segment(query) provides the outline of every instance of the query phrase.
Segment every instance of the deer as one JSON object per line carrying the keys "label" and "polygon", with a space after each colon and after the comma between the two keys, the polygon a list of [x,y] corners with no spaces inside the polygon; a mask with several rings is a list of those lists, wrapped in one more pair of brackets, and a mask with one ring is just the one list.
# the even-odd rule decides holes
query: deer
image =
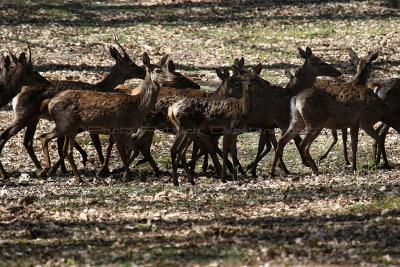
{"label": "deer", "polygon": [[[26,58],[25,52],[22,52],[18,58],[13,54],[9,51],[10,56],[3,57],[1,59],[0,64],[1,72],[0,77],[0,81],[2,85],[2,89],[0,92],[0,108],[8,104],[21,90],[22,86],[29,85],[45,85],[49,83],[44,77],[34,70],[32,62],[30,46],[28,42],[29,59]],[[11,64],[10,55],[13,60],[16,66],[12,67]]]}
{"label": "deer", "polygon": [[[168,117],[177,129],[176,137],[171,150],[171,158],[173,171],[172,176],[172,181],[175,186],[179,186],[179,182],[177,176],[177,164],[176,159],[178,155],[184,166],[185,171],[191,184],[195,184],[193,177],[188,167],[185,156],[186,151],[189,146],[196,136],[211,135],[217,131],[223,135],[223,162],[221,174],[221,181],[226,182],[225,176],[226,176],[227,159],[228,153],[236,152],[230,149],[236,139],[235,136],[245,129],[247,121],[253,110],[255,101],[253,89],[261,80],[267,87],[269,83],[256,75],[248,74],[244,74],[241,78],[243,89],[242,97],[238,99],[236,98],[230,98],[219,100],[204,98],[188,98],[178,101],[168,108]],[[225,82],[230,76],[229,71],[224,69],[224,78]],[[231,154],[234,160],[235,155]],[[261,68],[259,64],[256,68]],[[237,67],[233,66],[234,70]]]}
{"label": "deer", "polygon": [[[361,59],[358,56],[355,51],[350,48],[349,50],[350,62],[357,66],[357,72],[353,80],[349,82],[341,80],[336,80],[335,82],[325,83],[317,82],[315,86],[328,86],[339,85],[346,86],[346,84],[349,84],[366,86],[369,78],[372,71],[372,63],[378,56],[379,51],[375,50],[368,54],[365,58]],[[338,140],[337,134],[337,130],[331,130],[331,134],[333,138],[333,140],[331,144],[328,148],[322,155],[317,158],[317,162],[321,162],[324,158],[325,159]],[[347,147],[347,129],[341,129],[342,134],[343,148],[344,159],[346,165],[351,165],[348,158]]]}
{"label": "deer", "polygon": [[149,56],[145,52],[143,55],[143,63],[146,68],[146,76],[142,88],[142,93],[138,95],[130,95],[123,93],[100,92],[77,90],[67,90],[50,99],[50,101],[44,100],[47,105],[48,112],[55,123],[55,128],[50,132],[39,135],[43,150],[46,162],[45,170],[49,170],[51,166],[48,149],[48,144],[50,140],[62,136],[66,137],[63,149],[63,154],[67,157],[72,169],[77,183],[83,182],[75,164],[72,153],[75,138],[78,133],[79,129],[112,135],[125,168],[124,179],[128,180],[130,177],[129,165],[127,160],[126,145],[133,147],[132,140],[129,136],[133,133],[142,125],[143,118],[150,110],[154,108],[161,84],[166,84],[174,82],[177,77],[172,74],[164,67],[160,65],[151,64]]}
{"label": "deer", "polygon": [[[195,91],[199,92],[200,87],[199,85],[177,71],[173,60],[169,60],[166,62],[168,58],[168,54],[160,60],[159,65],[163,66],[166,65],[166,70],[176,77],[173,82],[168,83],[168,87],[163,86],[160,88],[172,88],[172,90],[181,91],[186,91],[186,89],[192,89],[189,91]],[[109,160],[114,143],[115,143],[111,134],[107,144],[105,159],[100,161],[102,163],[101,167],[97,172],[97,176],[107,176],[109,173],[108,166]],[[141,94],[143,89],[141,85],[133,89],[131,89],[124,85],[120,84],[113,89],[119,92],[123,92],[130,95],[137,95]],[[62,151],[60,151],[60,158],[55,165],[51,169],[50,173],[54,173],[60,165],[60,163],[64,161],[65,155],[62,154]],[[61,144],[59,147],[62,148]],[[185,92],[182,94],[186,94]]]}
{"label": "deer", "polygon": [[[290,102],[291,98],[306,89],[312,87],[318,76],[340,77],[341,72],[332,66],[313,54],[311,49],[308,46],[305,51],[298,47],[299,55],[305,60],[302,66],[296,71],[295,78],[284,88],[280,86],[272,85],[265,88],[259,88],[255,90],[256,100],[254,111],[247,124],[247,129],[257,130],[261,130],[258,149],[256,157],[246,170],[251,173],[253,177],[256,177],[256,171],[257,165],[260,160],[265,143],[269,142],[270,137],[273,133],[273,129],[280,128],[283,132],[287,130],[290,123]],[[280,165],[286,173],[289,173],[283,161],[280,155]],[[298,149],[301,141],[300,136],[295,136],[294,140]],[[303,158],[303,164],[308,164],[305,158]]]}
{"label": "deer", "polygon": [[[15,91],[22,90],[13,98],[13,106],[15,117],[11,125],[4,130],[0,136],[0,155],[7,141],[25,127],[27,128],[25,134],[23,143],[30,157],[39,171],[43,169],[35,154],[33,148],[33,139],[39,119],[42,118],[49,118],[46,114],[40,113],[42,100],[51,98],[63,91],[70,89],[88,90],[97,91],[113,91],[116,86],[128,79],[137,78],[144,78],[145,74],[145,70],[132,62],[129,56],[120,44],[115,36],[115,42],[122,51],[123,57],[115,47],[110,47],[110,53],[117,63],[112,68],[110,73],[100,82],[94,85],[78,81],[46,81],[50,84],[46,86],[35,87],[30,86],[22,88],[24,84],[20,82],[13,86]],[[101,144],[97,135],[91,135],[100,158],[102,160]],[[8,179],[8,175],[5,171],[1,171],[1,174],[4,179]],[[27,79],[22,75],[13,77],[16,80],[21,79]],[[29,58],[31,62],[31,54]]]}
{"label": "deer", "polygon": [[[242,93],[242,85],[240,79],[237,75],[230,76],[228,80],[225,80],[223,73],[217,69],[216,71],[217,75],[222,81],[219,87],[214,92],[208,92],[196,90],[180,90],[168,87],[161,87],[159,95],[154,110],[149,113],[145,118],[142,128],[137,132],[133,138],[133,140],[136,145],[132,155],[129,161],[131,163],[141,152],[145,159],[145,161],[149,162],[155,175],[159,176],[161,172],[151,155],[150,150],[155,129],[158,129],[167,133],[173,133],[174,126],[168,118],[168,107],[179,100],[185,98],[204,98],[219,99],[229,97],[241,97]],[[211,156],[216,169],[220,170],[220,165],[215,153],[222,154],[218,147],[217,140],[204,138],[201,140],[197,140],[196,144],[202,146],[204,150],[211,152]],[[110,146],[107,149],[105,160],[97,174],[100,176],[105,176],[109,173],[108,166],[108,161],[111,151]],[[205,143],[204,145],[198,142]]]}
{"label": "deer", "polygon": [[[376,141],[378,147],[382,147],[382,139],[373,127],[376,122],[381,121],[392,127],[397,131],[400,131],[400,124],[399,113],[388,105],[376,94],[366,86],[357,84],[365,84],[364,79],[368,78],[361,74],[365,73],[360,71],[354,79],[355,83],[342,85],[319,87],[315,87],[305,90],[293,97],[290,103],[291,117],[289,128],[283,136],[279,139],[270,171],[269,178],[274,177],[276,165],[279,158],[283,153],[284,148],[287,143],[304,129],[306,129],[306,134],[303,140],[300,144],[299,152],[306,159],[314,174],[318,175],[319,171],[309,151],[312,144],[324,127],[333,130],[350,128],[351,141],[352,145],[352,170],[356,172],[358,136],[359,127],[363,130]],[[372,61],[376,59],[378,52],[368,59]],[[359,64],[366,63],[360,60]],[[358,70],[363,68],[358,66]]]}
{"label": "deer", "polygon": [[[400,98],[400,78],[395,78],[384,82],[373,82],[368,84],[368,87],[376,93],[380,98],[384,100],[387,105],[393,110],[398,111],[400,110],[399,104]],[[389,169],[390,167],[387,157],[384,145],[387,134],[390,128],[390,126],[384,123],[382,123],[378,126],[377,130],[382,141],[382,145],[377,149],[377,144],[376,140],[372,146],[372,159],[379,163],[380,163],[380,158],[382,154],[384,162],[382,168],[386,168]]]}
{"label": "deer", "polygon": [[[12,69],[11,65],[11,61],[9,56],[3,57],[0,63],[1,72],[0,76],[1,100],[1,105],[0,107],[4,107],[7,103],[9,103],[13,96],[17,94],[23,86],[27,85],[36,86],[45,86],[50,84],[47,80],[36,71],[34,70],[32,62],[30,48],[28,43],[29,55],[29,59],[26,58],[25,52],[22,52],[18,58],[14,54],[10,53],[15,65]],[[3,166],[0,161],[0,173],[3,177],[7,177],[6,172]]]}

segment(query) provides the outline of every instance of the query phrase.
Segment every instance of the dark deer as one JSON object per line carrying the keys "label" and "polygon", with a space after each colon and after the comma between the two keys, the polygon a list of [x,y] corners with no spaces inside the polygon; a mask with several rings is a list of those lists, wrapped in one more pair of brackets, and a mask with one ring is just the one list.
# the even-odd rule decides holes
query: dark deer
{"label": "dark deer", "polygon": [[[366,58],[360,59],[355,52],[351,49],[349,49],[350,62],[357,66],[357,72],[354,79],[349,82],[341,81],[337,81],[328,83],[320,82],[319,84],[317,79],[316,87],[325,86],[334,86],[332,85],[341,86],[345,86],[348,84],[364,86],[366,85],[371,73],[372,69],[372,62],[376,59],[378,55],[378,51],[374,51],[370,53]],[[333,136],[333,141],[324,154],[318,157],[317,162],[319,162],[326,158],[329,153],[334,146],[338,142],[337,131],[335,130],[331,130],[332,138]],[[343,147],[344,157],[346,165],[350,165],[350,162],[348,158],[347,147],[347,129],[341,129],[342,135]]]}
{"label": "dark deer", "polygon": [[[319,174],[318,169],[310,154],[309,150],[312,143],[318,136],[323,128],[334,129],[341,129],[350,128],[353,158],[352,169],[356,171],[356,157],[358,141],[358,132],[360,127],[362,129],[375,140],[380,148],[383,144],[382,139],[375,130],[373,126],[376,122],[381,121],[393,127],[396,131],[400,131],[400,121],[398,112],[393,111],[381,98],[366,86],[360,85],[356,85],[357,83],[366,84],[363,80],[369,78],[360,74],[359,76],[354,79],[356,84],[348,84],[344,86],[331,86],[308,89],[300,93],[291,99],[291,122],[288,130],[279,140],[273,163],[271,167],[270,177],[274,176],[274,173],[278,159],[282,156],[284,147],[291,139],[297,135],[304,129],[306,129],[306,135],[300,145],[299,151],[306,159],[314,174]],[[378,52],[368,59],[372,61],[377,58]]]}
{"label": "dark deer", "polygon": [[[0,84],[1,90],[0,94],[1,98],[1,107],[5,106],[12,98],[16,94],[20,91],[22,87],[27,85],[36,86],[49,85],[50,83],[43,77],[39,73],[34,70],[31,58],[31,52],[29,55],[29,60],[27,60],[24,52],[17,58],[14,54],[10,53],[16,65],[12,68],[10,65],[10,58],[7,56],[1,60],[1,77]],[[5,178],[7,177],[6,172],[0,161],[0,171],[1,175]],[[28,44],[29,52],[30,52],[30,48]]]}
{"label": "dark deer", "polygon": [[[207,92],[196,90],[179,90],[168,87],[161,87],[159,95],[153,112],[152,110],[145,118],[142,129],[137,132],[133,138],[134,142],[136,145],[130,160],[131,163],[141,152],[145,159],[145,160],[149,162],[155,174],[159,176],[160,170],[152,157],[150,151],[155,129],[163,131],[167,133],[173,133],[174,126],[168,118],[168,107],[174,103],[184,98],[202,98],[221,99],[229,96],[234,97],[240,97],[242,94],[242,86],[240,81],[240,77],[233,75],[226,82],[222,82],[220,86],[213,92]],[[212,153],[212,158],[216,169],[220,169],[220,165],[216,157],[213,153],[221,153],[215,140],[210,140],[205,138],[202,142],[207,142],[208,146],[208,150]],[[103,176],[109,174],[108,165],[108,156],[111,152],[111,150],[107,149],[106,159],[98,174]],[[223,79],[223,75],[221,72],[217,71],[218,76]]]}
{"label": "dark deer", "polygon": [[[280,128],[283,132],[287,129],[290,123],[290,99],[305,89],[312,87],[318,76],[326,76],[337,77],[341,75],[341,72],[337,70],[312,53],[311,49],[308,46],[305,51],[300,48],[298,50],[301,57],[305,59],[304,64],[296,71],[295,78],[285,89],[279,86],[270,86],[266,88],[258,88],[255,90],[256,102],[253,114],[248,120],[247,127],[254,130],[257,129],[262,130],[260,136],[257,154],[255,160],[249,165],[248,169],[255,177],[258,162],[260,161],[263,149],[266,143],[270,142],[270,137],[273,133],[273,129]],[[294,140],[298,149],[301,141],[301,137],[295,136]],[[289,173],[281,157],[280,164],[286,173]],[[305,157],[302,162],[307,164]]]}
{"label": "dark deer", "polygon": [[[166,68],[170,73],[176,77],[173,82],[168,83],[168,88],[172,88],[177,91],[186,91],[184,89],[192,89],[191,91],[199,92],[200,86],[196,83],[191,80],[180,73],[176,71],[175,63],[170,59],[167,64],[166,61],[168,56],[161,58],[159,63],[162,67],[166,63]],[[102,166],[98,172],[98,175],[105,176],[109,174],[108,166],[109,160],[114,142],[113,138],[110,134],[108,145],[106,151],[105,161],[101,160]],[[122,84],[121,84],[114,88],[118,91],[123,92],[130,95],[138,95],[142,93],[143,88],[140,86],[132,90]],[[53,167],[50,173],[54,173],[60,165],[61,162],[63,162],[65,155],[61,155],[59,160]],[[186,94],[185,92],[182,94]]]}
{"label": "dark deer", "polygon": [[[186,173],[191,184],[195,184],[192,174],[188,167],[185,156],[186,151],[196,136],[211,135],[216,131],[220,131],[223,136],[223,163],[221,175],[221,180],[225,182],[227,158],[229,152],[234,153],[235,151],[231,150],[236,136],[240,131],[245,129],[247,121],[253,110],[255,101],[254,99],[253,86],[259,86],[257,82],[262,81],[266,87],[269,83],[263,80],[256,75],[245,74],[242,78],[243,91],[241,99],[229,98],[222,100],[217,100],[206,98],[187,98],[179,101],[168,108],[168,116],[177,129],[177,134],[173,145],[171,149],[171,156],[173,172],[172,177],[174,185],[179,186],[177,175],[177,166],[176,157],[178,155],[185,168]],[[224,81],[228,80],[230,76],[229,72],[225,69],[224,74]],[[236,156],[232,154],[232,159]]]}
{"label": "dark deer", "polygon": [[[117,85],[123,83],[126,79],[137,78],[144,78],[145,71],[130,60],[129,56],[115,38],[117,44],[123,52],[123,57],[114,47],[110,47],[111,56],[116,60],[116,64],[112,68],[110,74],[102,81],[94,85],[77,81],[51,81],[51,84],[45,87],[34,87],[36,86],[25,87],[13,100],[13,106],[15,114],[15,118],[11,125],[0,135],[0,155],[3,148],[7,141],[25,127],[27,127],[24,138],[24,145],[36,166],[40,171],[42,168],[33,150],[33,139],[39,119],[48,116],[40,112],[42,100],[51,98],[59,93],[69,89],[73,89],[97,91],[113,91]],[[100,141],[96,135],[91,135],[100,157],[102,156]],[[20,82],[19,79],[26,79],[24,75],[16,76],[12,78],[19,81],[18,84],[14,85],[14,90],[19,91],[24,84]],[[8,179],[6,171],[1,171],[2,178]],[[10,86],[12,85],[10,81]]]}
{"label": "dark deer", "polygon": [[154,108],[161,84],[166,84],[174,82],[177,77],[170,73],[166,68],[159,65],[150,64],[150,59],[146,53],[143,56],[143,63],[146,67],[146,77],[143,85],[141,94],[134,96],[123,93],[98,92],[77,90],[70,90],[63,92],[52,98],[48,104],[48,111],[56,125],[53,131],[40,135],[46,161],[46,165],[45,170],[49,170],[51,166],[48,150],[48,142],[53,139],[62,136],[66,136],[63,152],[66,156],[73,170],[76,182],[83,182],[80,176],[74,161],[72,151],[76,136],[81,129],[98,133],[108,134],[112,135],[125,168],[124,177],[127,180],[130,176],[130,172],[125,145],[133,146],[130,135],[135,132],[141,125],[144,117],[150,110]]}
{"label": "dark deer", "polygon": [[[400,105],[399,107],[400,99],[400,78],[396,78],[385,82],[379,83],[371,83],[367,86],[373,90],[380,98],[384,100],[387,105],[393,110],[400,113]],[[386,151],[384,145],[387,134],[390,128],[390,126],[382,122],[377,129],[382,140],[382,146],[377,150],[377,144],[375,141],[372,147],[372,157],[378,164],[380,161],[381,154],[382,155],[384,162],[383,168],[390,168],[389,162],[387,158]]]}
{"label": "dark deer", "polygon": [[29,56],[28,61],[24,52],[20,54],[19,58],[10,52],[10,56],[15,64],[15,66],[11,66],[11,61],[9,56],[3,57],[2,58],[0,63],[1,73],[0,81],[2,85],[2,89],[0,92],[0,108],[8,104],[20,91],[23,86],[30,85],[34,86],[37,85],[43,85],[50,84],[47,80],[36,71],[34,70],[31,57],[31,49],[28,43]]}

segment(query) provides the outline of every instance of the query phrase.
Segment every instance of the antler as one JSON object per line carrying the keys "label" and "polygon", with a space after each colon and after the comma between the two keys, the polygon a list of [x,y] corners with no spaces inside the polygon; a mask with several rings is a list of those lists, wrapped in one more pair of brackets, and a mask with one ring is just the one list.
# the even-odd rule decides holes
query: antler
{"label": "antler", "polygon": [[129,59],[129,56],[119,42],[115,33],[113,34],[114,36],[114,41],[122,51],[124,55],[125,60],[126,59]]}

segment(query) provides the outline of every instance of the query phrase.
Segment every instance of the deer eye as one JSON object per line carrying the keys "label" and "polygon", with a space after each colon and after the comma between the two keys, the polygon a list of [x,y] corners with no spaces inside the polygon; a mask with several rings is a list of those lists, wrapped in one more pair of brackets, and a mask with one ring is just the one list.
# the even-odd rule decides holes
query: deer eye
{"label": "deer eye", "polygon": [[160,69],[155,69],[155,73],[161,73],[163,71]]}

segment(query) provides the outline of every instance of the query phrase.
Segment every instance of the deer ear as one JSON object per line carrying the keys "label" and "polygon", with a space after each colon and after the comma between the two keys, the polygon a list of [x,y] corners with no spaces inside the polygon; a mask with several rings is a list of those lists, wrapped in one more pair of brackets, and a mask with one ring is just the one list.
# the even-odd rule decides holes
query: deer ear
{"label": "deer ear", "polygon": [[286,69],[285,67],[285,75],[289,80],[290,78],[290,80],[294,78],[294,76],[287,67]]}
{"label": "deer ear", "polygon": [[9,69],[11,63],[9,55],[8,57],[7,55],[4,59],[4,66],[2,66],[6,69]]}
{"label": "deer ear", "polygon": [[158,65],[162,66],[165,65],[168,59],[169,55],[168,54],[162,58],[160,59],[162,60],[160,60]]}
{"label": "deer ear", "polygon": [[262,70],[262,65],[260,62],[258,65],[254,67],[253,72],[253,74],[258,76],[258,74],[259,76]]}
{"label": "deer ear", "polygon": [[241,75],[240,70],[238,67],[239,66],[233,65],[232,67],[233,75],[238,76],[240,76]]}
{"label": "deer ear", "polygon": [[311,57],[312,55],[312,50],[308,47],[306,47],[306,55],[307,57]]}
{"label": "deer ear", "polygon": [[26,56],[24,52],[22,52],[19,57],[18,62],[21,64],[26,64]]}
{"label": "deer ear", "polygon": [[150,65],[150,59],[146,52],[143,54],[143,64],[147,67],[151,66]]}
{"label": "deer ear", "polygon": [[224,74],[218,69],[216,69],[217,76],[222,80],[224,80]]}
{"label": "deer ear", "polygon": [[115,48],[111,46],[110,49],[110,53],[113,58],[117,61],[122,61],[123,59],[121,55],[116,48]]}
{"label": "deer ear", "polygon": [[226,69],[224,69],[224,78],[225,80],[229,79],[230,75],[229,71]]}
{"label": "deer ear", "polygon": [[366,63],[370,63],[378,58],[378,56],[380,51],[381,50],[377,49],[371,52],[371,53],[366,60]]}
{"label": "deer ear", "polygon": [[300,56],[305,59],[307,59],[307,56],[305,51],[299,47],[298,46],[298,51]]}
{"label": "deer ear", "polygon": [[235,58],[234,60],[234,64],[233,65],[237,67],[239,67],[239,65],[240,63],[238,58]]}
{"label": "deer ear", "polygon": [[359,59],[355,51],[351,48],[349,48],[349,54],[350,60],[353,64],[357,65],[359,61]]}
{"label": "deer ear", "polygon": [[244,65],[244,59],[243,56],[240,60],[239,65],[240,69],[243,69]]}
{"label": "deer ear", "polygon": [[169,72],[174,72],[176,68],[175,69],[175,65],[173,61],[171,59],[168,63],[167,68]]}
{"label": "deer ear", "polygon": [[15,63],[13,64],[18,64],[18,59],[10,50],[9,53],[13,62]]}

